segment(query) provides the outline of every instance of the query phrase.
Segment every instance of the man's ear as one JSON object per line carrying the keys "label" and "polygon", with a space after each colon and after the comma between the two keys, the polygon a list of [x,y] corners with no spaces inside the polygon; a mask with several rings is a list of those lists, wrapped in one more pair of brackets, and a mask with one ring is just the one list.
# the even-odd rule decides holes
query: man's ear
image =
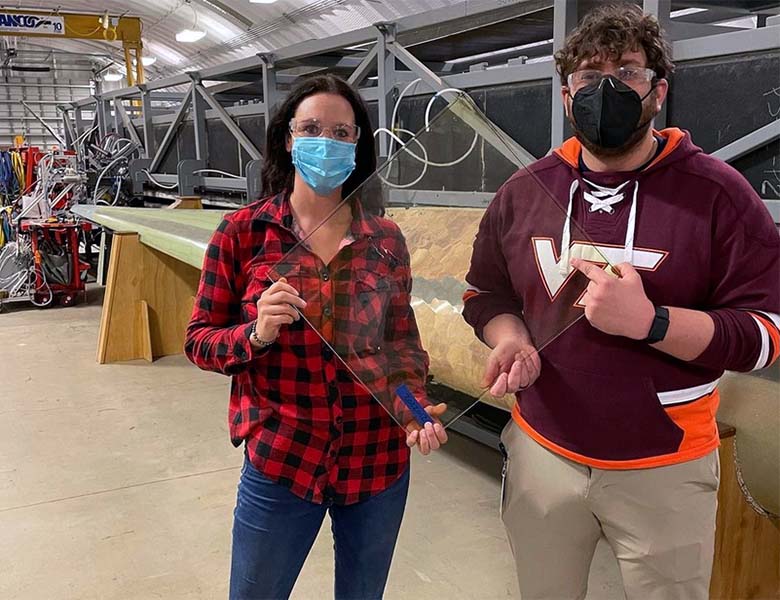
{"label": "man's ear", "polygon": [[561,91],[564,110],[566,116],[569,117],[570,113],[570,107],[571,97],[569,94],[569,88],[566,86],[562,86]]}
{"label": "man's ear", "polygon": [[667,79],[660,79],[656,81],[655,90],[655,94],[656,110],[660,111],[667,97],[668,93],[669,85]]}

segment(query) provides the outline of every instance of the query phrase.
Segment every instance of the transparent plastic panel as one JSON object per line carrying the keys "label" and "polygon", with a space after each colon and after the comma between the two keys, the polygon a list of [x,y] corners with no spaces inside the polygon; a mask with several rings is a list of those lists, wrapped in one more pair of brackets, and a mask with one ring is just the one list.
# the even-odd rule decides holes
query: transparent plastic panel
{"label": "transparent plastic panel", "polygon": [[[526,323],[539,351],[584,315],[581,302],[589,280],[568,265],[574,255],[607,267],[611,262],[592,245],[578,224],[566,216],[570,197],[555,198],[528,166],[534,159],[496,127],[478,109],[467,95],[459,95],[442,111],[426,122],[424,114],[401,115],[406,131],[419,124],[419,133],[395,144],[390,159],[342,204],[342,208],[296,245],[267,275],[274,282],[284,277],[308,303],[301,316],[331,348],[357,381],[405,428],[412,420],[422,424],[427,418],[422,408],[430,404],[426,391],[426,361],[430,359],[430,378],[458,392],[447,399],[447,412],[439,419],[445,428],[475,404],[486,391],[480,384],[489,352],[462,318],[463,298],[474,239],[486,205],[509,177],[518,178],[519,200],[515,193],[514,217],[530,225],[531,235],[519,243],[535,259],[534,276],[543,278],[544,285],[527,286],[521,297],[540,308]],[[356,222],[368,223],[363,229],[353,224],[354,241],[343,247],[327,265],[318,255],[318,232],[343,218],[345,204],[349,204]],[[386,216],[402,231],[405,241],[362,208],[380,205],[387,207]]]}

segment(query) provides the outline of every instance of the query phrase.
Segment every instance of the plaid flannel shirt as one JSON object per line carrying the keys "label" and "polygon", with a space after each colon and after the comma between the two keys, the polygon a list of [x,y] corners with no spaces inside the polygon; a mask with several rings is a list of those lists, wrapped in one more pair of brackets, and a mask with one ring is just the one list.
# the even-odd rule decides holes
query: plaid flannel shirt
{"label": "plaid flannel shirt", "polygon": [[289,488],[293,494],[316,503],[354,504],[386,489],[402,475],[410,460],[404,431],[355,379],[328,346],[332,346],[369,387],[401,419],[411,420],[390,390],[404,381],[424,404],[428,359],[420,344],[418,328],[410,305],[411,279],[409,254],[402,234],[393,221],[363,214],[357,205],[350,233],[354,241],[343,247],[327,267],[302,244],[281,267],[288,280],[309,303],[303,315],[329,340],[327,345],[302,318],[281,330],[277,343],[259,351],[248,342],[252,324],[257,318],[257,299],[271,284],[275,266],[299,241],[293,232],[293,220],[286,193],[258,201],[227,216],[214,234],[206,252],[200,284],[186,336],[185,353],[200,368],[232,376],[229,410],[229,433],[235,447],[245,442],[248,458],[266,477]]}

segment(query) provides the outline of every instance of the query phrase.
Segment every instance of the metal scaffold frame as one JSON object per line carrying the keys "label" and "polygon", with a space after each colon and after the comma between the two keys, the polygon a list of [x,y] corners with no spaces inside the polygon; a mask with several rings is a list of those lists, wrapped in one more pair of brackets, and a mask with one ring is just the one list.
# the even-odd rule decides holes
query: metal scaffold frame
{"label": "metal scaffold frame", "polygon": [[[439,65],[427,64],[414,56],[416,45],[545,10],[553,9],[553,40],[548,52],[559,48],[591,0],[519,0],[510,4],[503,0],[484,1],[477,4],[466,2],[399,20],[282,48],[272,54],[259,54],[228,63],[103,93],[99,87],[94,95],[59,107],[69,139],[77,137],[87,128],[80,111],[88,107],[95,110],[101,133],[111,129],[110,114],[115,115],[113,126],[144,147],[144,159],[136,162],[133,178],[137,193],[150,181],[176,187],[182,196],[205,190],[258,194],[262,153],[255,142],[244,133],[236,120],[240,117],[262,116],[267,124],[273,110],[297,75],[289,72],[292,67],[326,70],[330,68],[351,69],[350,83],[357,86],[366,101],[378,104],[378,127],[389,127],[393,104],[401,89],[418,78],[421,84],[407,93],[406,98],[427,95],[449,88],[464,90],[527,82],[551,81],[552,93],[550,146],[557,147],[569,133],[560,96],[560,85],[552,61],[526,62],[525,57],[508,51],[505,63],[487,68],[485,63],[475,62],[464,72],[450,74]],[[655,13],[673,38],[673,56],[677,64],[700,59],[780,49],[780,24],[741,31],[703,24],[672,22],[670,16],[671,0],[644,0],[644,10]],[[216,119],[224,125],[250,160],[244,166],[245,172],[233,177],[207,177],[209,164],[206,121]],[[729,162],[780,138],[780,121],[774,121],[715,151],[715,155]],[[184,120],[193,121],[197,160],[182,160],[175,174],[159,172],[160,165]],[[235,106],[223,106],[217,95],[251,84],[261,84],[262,98]],[[498,132],[480,131],[484,136],[501,135],[501,148],[509,143],[513,155],[532,161],[534,156],[497,127]],[[379,156],[388,156],[389,138],[379,135]],[[167,123],[164,137],[157,145],[152,128]],[[780,200],[766,202],[780,221]],[[425,195],[409,190],[417,204],[425,203]],[[162,102],[179,104],[163,111],[152,104]],[[475,198],[463,202],[484,207],[485,198]],[[361,49],[362,54],[342,56],[340,51]],[[661,127],[666,120],[665,110],[656,121]],[[404,192],[399,190],[394,199],[403,202]],[[204,82],[217,82],[207,88]]]}

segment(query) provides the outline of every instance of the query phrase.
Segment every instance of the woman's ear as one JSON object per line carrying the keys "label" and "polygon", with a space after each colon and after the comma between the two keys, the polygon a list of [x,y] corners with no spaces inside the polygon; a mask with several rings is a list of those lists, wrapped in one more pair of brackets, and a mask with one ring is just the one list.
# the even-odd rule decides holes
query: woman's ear
{"label": "woman's ear", "polygon": [[293,141],[291,136],[288,133],[286,137],[286,142],[285,146],[288,153],[291,153]]}

